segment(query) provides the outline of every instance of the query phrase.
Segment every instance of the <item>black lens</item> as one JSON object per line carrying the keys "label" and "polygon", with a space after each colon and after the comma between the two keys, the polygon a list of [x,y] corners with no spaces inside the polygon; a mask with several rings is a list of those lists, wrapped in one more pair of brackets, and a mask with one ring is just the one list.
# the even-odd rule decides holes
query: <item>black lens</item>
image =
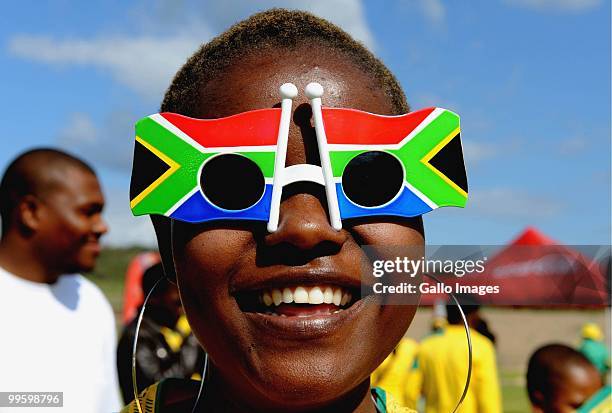
{"label": "black lens", "polygon": [[200,178],[200,184],[205,197],[214,205],[225,210],[241,210],[251,207],[260,200],[265,188],[265,181],[261,170],[255,162],[241,155],[235,154],[222,154],[211,159],[203,166]]}
{"label": "black lens", "polygon": [[369,151],[356,156],[349,162],[344,171],[342,177],[342,183],[344,192],[348,199],[358,205],[365,207],[376,207],[385,204],[393,199],[400,191],[404,183],[404,174],[402,166],[399,160],[394,156],[388,153],[379,151]]}

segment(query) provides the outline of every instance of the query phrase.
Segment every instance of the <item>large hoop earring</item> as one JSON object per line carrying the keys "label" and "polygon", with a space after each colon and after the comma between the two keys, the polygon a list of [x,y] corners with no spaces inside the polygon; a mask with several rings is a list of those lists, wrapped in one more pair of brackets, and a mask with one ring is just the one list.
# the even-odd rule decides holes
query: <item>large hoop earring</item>
{"label": "large hoop earring", "polygon": [[135,404],[139,413],[143,413],[138,394],[137,380],[136,373],[136,352],[140,328],[141,324],[148,301],[150,297],[159,283],[164,279],[160,278],[153,286],[144,299],[143,304],[139,313],[136,325],[135,334],[132,349],[131,369],[132,383]]}
{"label": "large hoop earring", "polygon": [[[452,292],[448,294],[452,297],[452,298],[456,305],[457,305],[462,318],[466,335],[468,348],[468,370],[465,384],[463,392],[455,408],[451,413],[456,413],[459,408],[465,399],[468,391],[471,379],[472,371],[472,361],[473,357],[472,350],[472,343],[470,331],[467,319],[461,306],[458,300]],[[422,274],[436,281],[437,282],[445,285],[446,284],[437,277],[426,273]]]}
{"label": "large hoop earring", "polygon": [[191,413],[195,413],[197,409],[200,399],[202,395],[205,382],[208,376],[208,356],[206,352],[205,351],[204,360],[204,364],[202,374],[202,378],[199,387],[198,393],[193,407]]}
{"label": "large hoop earring", "polygon": [[134,343],[132,343],[132,389],[134,392],[134,402],[136,402],[136,408],[138,411],[138,413],[142,413],[142,408],[140,405],[140,400],[138,397],[138,386],[136,383],[136,347],[138,344],[138,335],[140,332],[140,325],[142,322],[142,318],[152,293],[163,278],[159,278],[161,279],[157,280],[143,301],[142,306],[138,315],[138,321],[136,321],[136,332],[134,336]]}
{"label": "large hoop earring", "polygon": [[[164,280],[165,277],[159,279],[153,286],[145,298],[136,323],[136,333],[134,337],[134,342],[132,346],[132,389],[134,392],[134,400],[139,413],[143,413],[138,396],[138,386],[136,382],[136,348],[138,344],[138,335],[140,332],[140,327],[149,298],[159,283]],[[195,413],[203,393],[204,389],[204,382],[207,381],[208,375],[208,353],[204,352],[204,367],[202,370],[202,379],[198,390],[198,394],[191,410],[191,413]],[[174,221],[170,219],[170,247],[172,244],[172,240],[174,236]],[[174,254],[172,254],[172,269],[176,275],[176,270],[174,264]]]}
{"label": "large hoop earring", "polygon": [[[138,394],[136,367],[136,354],[138,339],[142,321],[147,304],[150,297],[159,283],[165,280],[161,277],[153,286],[145,298],[141,309],[138,316],[132,350],[131,366],[132,384],[135,404],[139,413],[143,413]],[[195,413],[197,407],[203,391],[204,383],[207,377],[208,367],[208,356],[205,352],[204,365],[202,373],[202,377],[199,388],[196,400],[191,413]]]}

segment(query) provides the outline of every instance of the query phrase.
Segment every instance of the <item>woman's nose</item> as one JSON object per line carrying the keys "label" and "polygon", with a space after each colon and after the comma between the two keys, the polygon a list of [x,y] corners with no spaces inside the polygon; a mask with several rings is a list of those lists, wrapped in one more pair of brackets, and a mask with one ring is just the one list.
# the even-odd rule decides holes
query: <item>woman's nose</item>
{"label": "woman's nose", "polygon": [[267,246],[272,246],[286,243],[303,250],[313,249],[321,244],[335,244],[339,247],[347,240],[347,233],[343,230],[337,231],[331,226],[324,202],[322,203],[320,197],[308,192],[301,192],[288,196],[281,204],[278,230],[267,235],[265,241]]}

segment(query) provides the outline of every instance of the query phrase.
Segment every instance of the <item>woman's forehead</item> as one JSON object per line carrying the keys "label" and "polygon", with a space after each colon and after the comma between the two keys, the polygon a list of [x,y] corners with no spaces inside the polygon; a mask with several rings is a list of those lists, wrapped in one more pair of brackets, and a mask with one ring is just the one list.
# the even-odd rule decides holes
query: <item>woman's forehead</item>
{"label": "woman's forehead", "polygon": [[297,86],[299,93],[294,102],[294,108],[309,102],[303,90],[309,82],[319,82],[325,90],[322,100],[324,106],[352,108],[380,114],[393,114],[392,103],[375,77],[361,69],[342,52],[334,51],[327,47],[310,46],[292,49],[278,48],[270,48],[233,59],[214,80],[207,83],[201,92],[201,99],[198,112],[199,118],[218,118],[252,110],[272,107],[280,105],[279,86],[290,81]]}

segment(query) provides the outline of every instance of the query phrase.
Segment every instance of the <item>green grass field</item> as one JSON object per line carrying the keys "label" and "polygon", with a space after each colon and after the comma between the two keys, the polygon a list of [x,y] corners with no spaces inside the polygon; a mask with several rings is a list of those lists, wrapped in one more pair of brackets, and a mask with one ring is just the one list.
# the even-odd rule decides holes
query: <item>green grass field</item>
{"label": "green grass field", "polygon": [[123,300],[124,278],[125,272],[130,260],[139,253],[146,251],[142,248],[135,247],[131,248],[120,249],[112,248],[107,248],[103,250],[98,260],[96,268],[91,274],[88,274],[88,278],[97,284],[104,292],[113,307],[116,316],[121,313]]}
{"label": "green grass field", "polygon": [[502,392],[504,411],[506,413],[526,413],[531,411],[529,402],[524,383],[523,375],[520,373],[505,371],[501,371],[500,375],[500,379],[502,387]]}
{"label": "green grass field", "polygon": [[[526,329],[528,325],[539,330],[545,330],[544,326],[551,325],[551,331],[561,330],[559,320],[563,320],[563,324],[571,327],[566,331],[559,333],[569,337],[577,327],[583,319],[592,319],[603,320],[604,316],[598,313],[578,312],[562,312],[526,310],[516,311],[512,310],[496,309],[485,313],[497,328],[499,345],[498,350],[498,360],[500,364],[500,378],[502,386],[504,413],[526,413],[531,411],[529,405],[524,385],[523,371],[525,363],[525,357],[532,351],[534,344],[528,342],[535,334]],[[114,309],[118,320],[122,308],[124,276],[127,265],[134,256],[144,250],[140,248],[130,248],[126,249],[105,249],[100,257],[97,268],[89,277],[93,281],[102,289],[110,301]],[[420,310],[408,333],[416,337],[422,336],[419,329],[424,329],[430,315],[427,309]],[[545,332],[544,340],[559,340],[551,332]]]}

